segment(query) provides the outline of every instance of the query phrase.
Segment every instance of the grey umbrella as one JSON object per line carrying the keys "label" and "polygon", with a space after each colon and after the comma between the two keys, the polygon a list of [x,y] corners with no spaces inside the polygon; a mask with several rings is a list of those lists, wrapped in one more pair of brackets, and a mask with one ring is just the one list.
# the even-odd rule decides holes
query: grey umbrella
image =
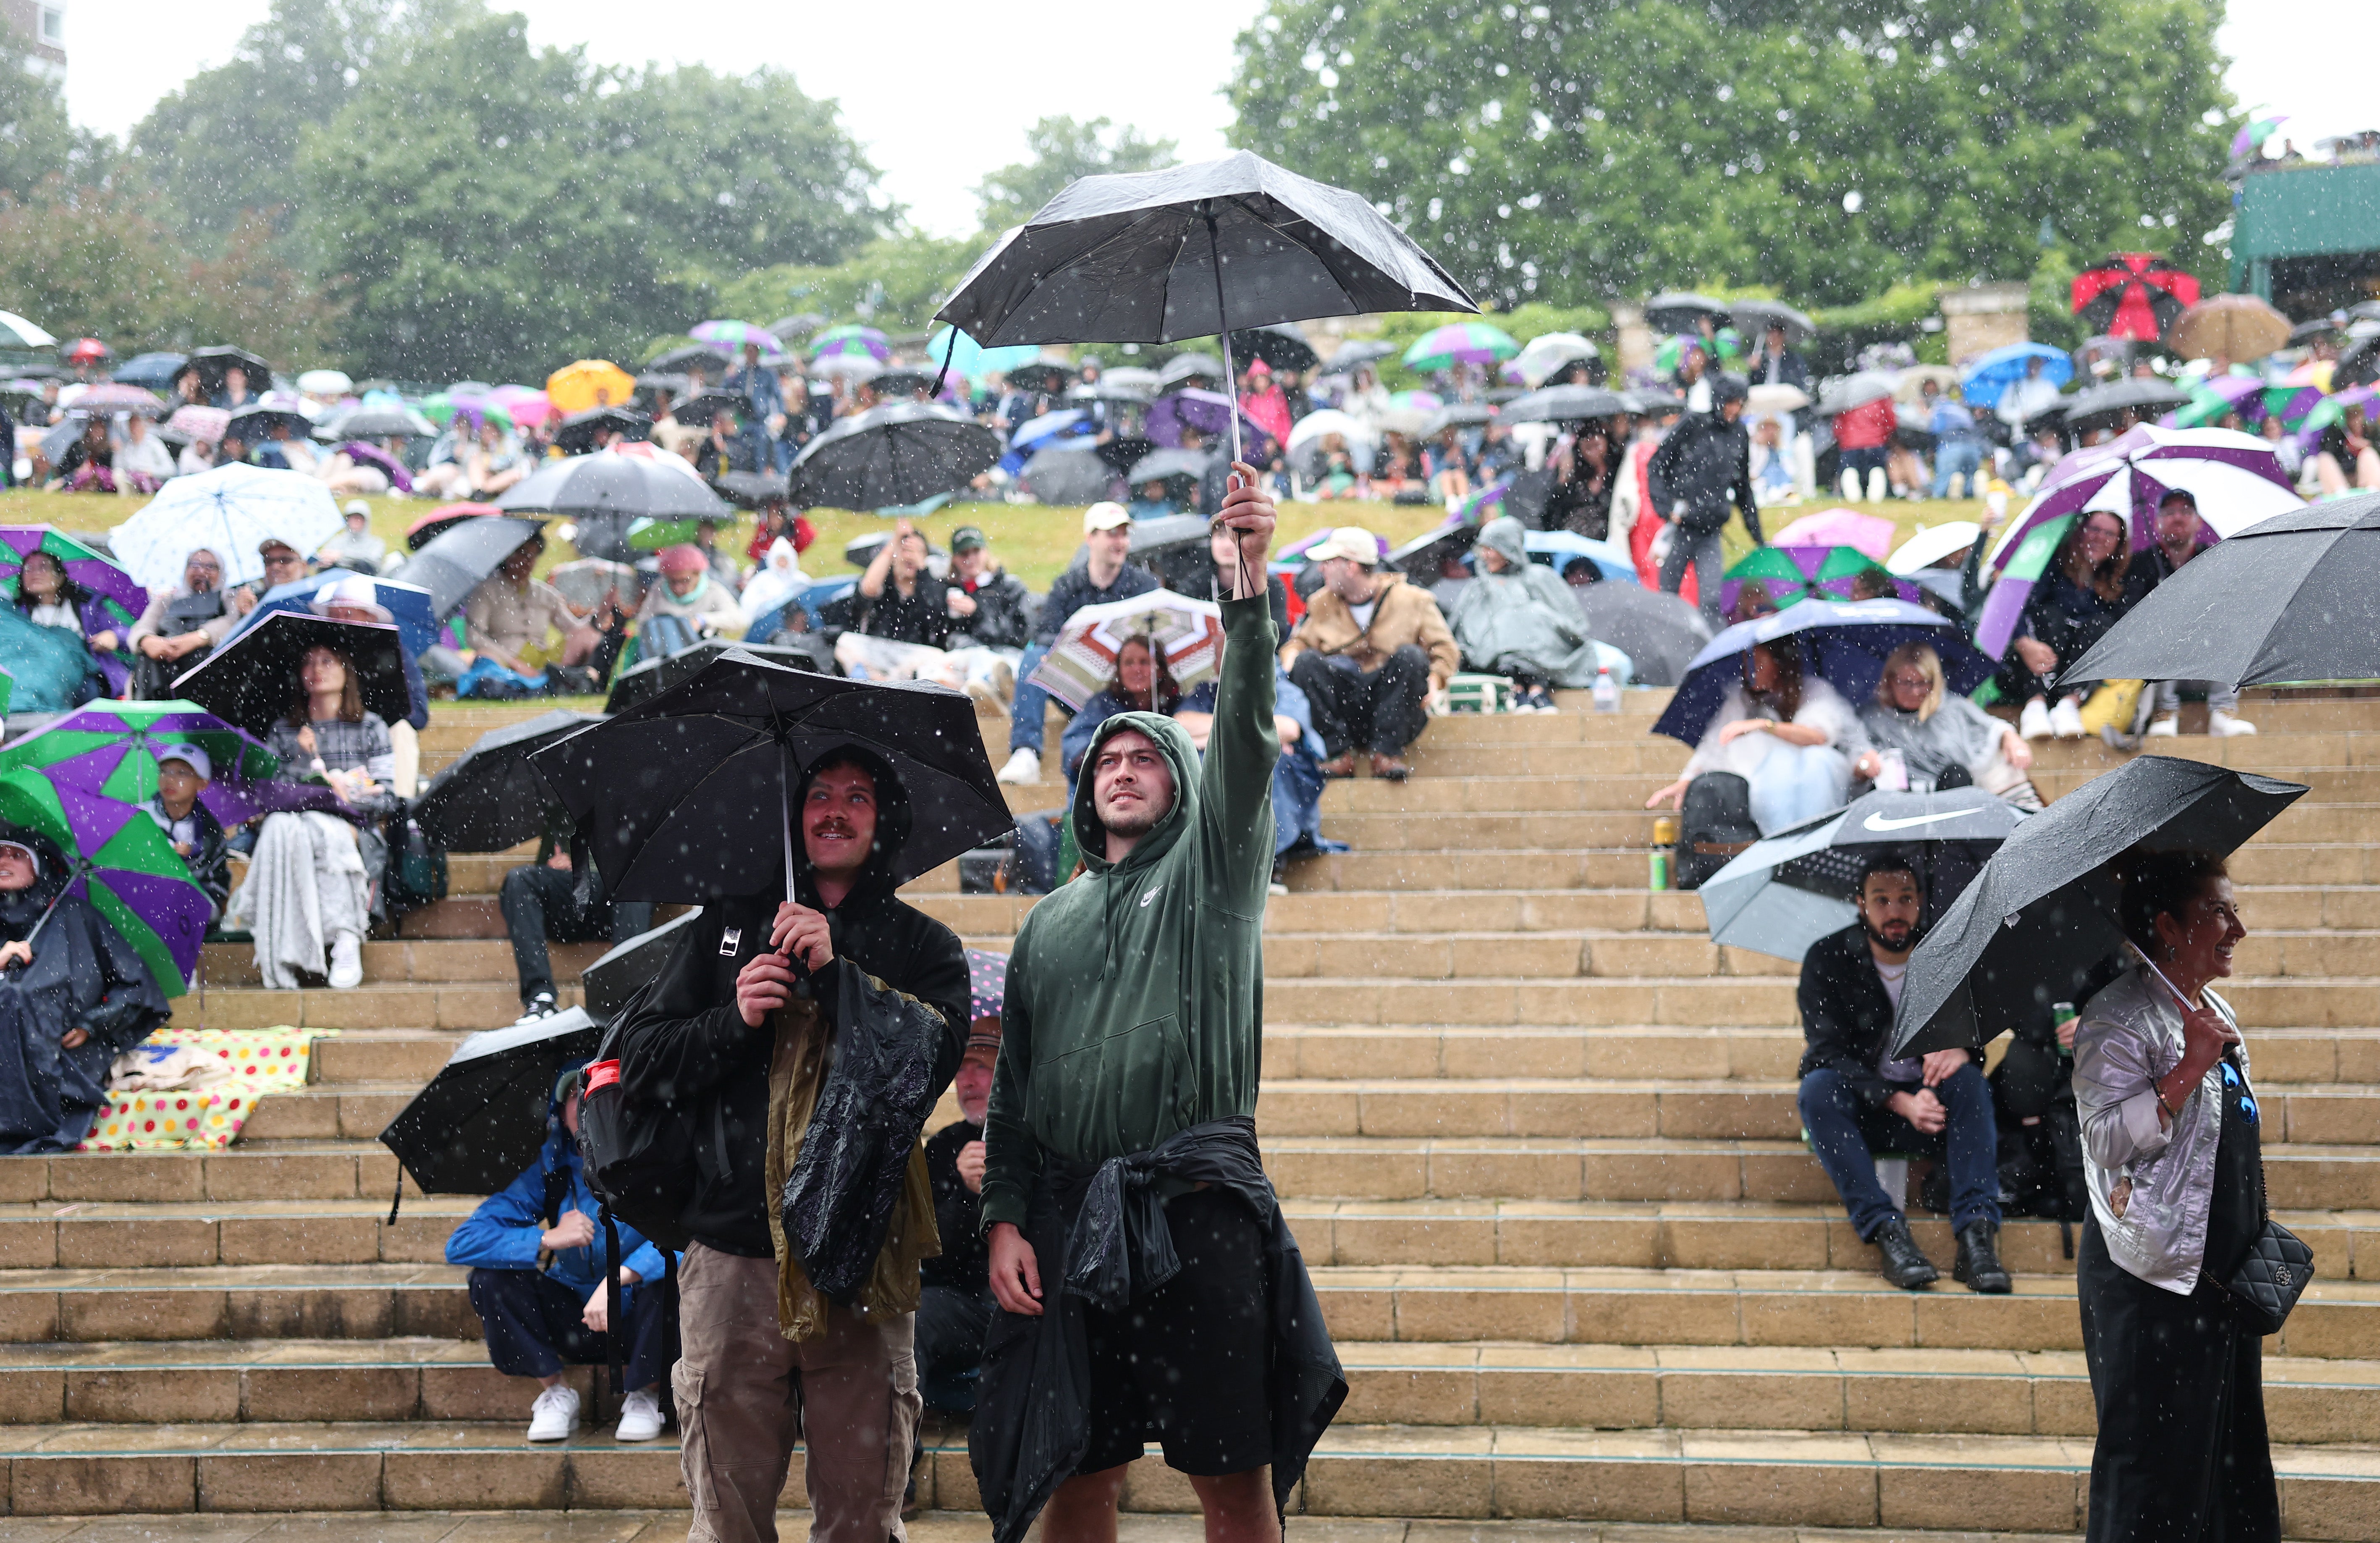
{"label": "grey umbrella", "polygon": [[1712,631],[1697,607],[1675,595],[1619,580],[1606,580],[1572,589],[1593,638],[1628,653],[1638,683],[1672,687],[1682,682],[1694,657],[1711,640]]}
{"label": "grey umbrella", "polygon": [[1805,342],[1815,334],[1816,325],[1809,316],[1781,302],[1764,299],[1740,299],[1733,303],[1730,312],[1734,324],[1748,339],[1773,324],[1784,327],[1789,345]]}
{"label": "grey umbrella", "polygon": [[710,488],[681,467],[674,468],[645,456],[598,453],[546,463],[495,501],[505,513],[544,513],[572,516],[609,516],[666,519],[713,517],[723,521],[732,517],[725,504]]}
{"label": "grey umbrella", "polygon": [[1038,450],[1020,471],[1020,480],[1035,498],[1046,504],[1086,504],[1106,497],[1116,473],[1098,451],[1098,447],[1074,443],[1054,444]]}
{"label": "grey umbrella", "polygon": [[[1245,151],[1217,159],[1155,172],[1087,176],[1070,185],[980,259],[936,316],[976,337],[985,346],[1092,341],[1157,343],[1220,334],[1225,383],[1234,380],[1229,331],[1330,316],[1402,310],[1477,312],[1477,305],[1451,275],[1360,195],[1295,175]],[[1232,450],[1241,455],[1235,420]]]}
{"label": "grey umbrella", "polygon": [[1503,407],[1500,417],[1508,423],[1559,422],[1615,417],[1631,411],[1627,403],[1616,393],[1597,387],[1572,384],[1545,387],[1516,398]]}
{"label": "grey umbrella", "polygon": [[668,350],[647,362],[646,369],[650,371],[669,371],[698,367],[713,377],[728,370],[731,361],[725,353],[708,345],[694,343]]}
{"label": "grey umbrella", "polygon": [[1156,381],[1160,391],[1200,378],[1215,381],[1221,379],[1224,373],[1224,364],[1215,356],[1200,352],[1191,352],[1179,355],[1171,359],[1157,372]]}
{"label": "grey umbrella", "polygon": [[1862,371],[1845,376],[1830,378],[1821,383],[1815,412],[1822,417],[1832,417],[1893,395],[1897,383],[1892,377],[1876,371]]}
{"label": "grey umbrella", "polygon": [[1657,333],[1691,333],[1698,330],[1701,320],[1706,317],[1717,322],[1726,321],[1730,314],[1728,303],[1707,296],[1691,292],[1666,292],[1653,297],[1645,303],[1644,314],[1646,324]]}
{"label": "grey umbrella", "polygon": [[1135,462],[1126,474],[1127,483],[1136,488],[1148,482],[1180,477],[1203,478],[1212,466],[1213,455],[1211,451],[1181,449],[1158,449]]}
{"label": "grey umbrella", "polygon": [[680,939],[684,929],[701,916],[702,907],[695,906],[666,923],[618,943],[585,969],[580,979],[586,1010],[598,1023],[608,1023],[636,992],[657,975]]}
{"label": "grey umbrella", "polygon": [[2090,426],[2087,420],[2131,411],[2145,415],[2158,415],[2189,403],[2189,394],[2167,381],[2153,377],[2130,377],[2074,393],[2064,401],[2069,427],[2080,430]]}
{"label": "grey umbrella", "polygon": [[314,437],[329,442],[354,439],[375,441],[395,436],[433,437],[439,432],[437,426],[414,409],[394,404],[361,406],[335,413],[313,427]]}
{"label": "grey umbrella", "polygon": [[887,404],[839,420],[804,447],[791,469],[791,500],[797,505],[867,510],[909,504],[966,487],[975,477],[997,463],[1002,450],[999,432],[950,407],[918,400]]}
{"label": "grey umbrella", "polygon": [[442,622],[454,614],[476,588],[524,542],[540,534],[540,521],[497,516],[461,519],[427,543],[389,577],[427,589],[431,594],[433,617]]}
{"label": "grey umbrella", "polygon": [[1381,359],[1397,355],[1401,350],[1395,343],[1379,339],[1364,339],[1343,343],[1328,361],[1327,370],[1331,372],[1345,372],[1363,365],[1376,363]]}

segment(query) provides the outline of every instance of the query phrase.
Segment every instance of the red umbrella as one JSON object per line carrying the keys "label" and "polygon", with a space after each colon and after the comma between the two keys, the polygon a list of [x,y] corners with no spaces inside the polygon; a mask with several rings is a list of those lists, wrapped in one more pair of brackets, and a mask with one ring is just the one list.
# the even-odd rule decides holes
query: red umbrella
{"label": "red umbrella", "polygon": [[2186,310],[2200,299],[2200,284],[2195,277],[2151,253],[2115,253],[2101,263],[2079,273],[2071,286],[2071,308],[2099,334],[2142,341],[2159,341]]}
{"label": "red umbrella", "polygon": [[83,337],[73,343],[66,351],[64,357],[67,362],[79,365],[98,362],[114,358],[113,350],[101,341],[92,337]]}

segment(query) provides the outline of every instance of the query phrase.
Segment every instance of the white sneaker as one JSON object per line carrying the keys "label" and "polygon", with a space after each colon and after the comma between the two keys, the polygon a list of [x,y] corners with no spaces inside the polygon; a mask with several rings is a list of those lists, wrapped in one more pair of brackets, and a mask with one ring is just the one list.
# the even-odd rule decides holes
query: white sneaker
{"label": "white sneaker", "polygon": [[997,781],[1004,784],[1037,784],[1042,779],[1039,754],[1030,747],[1017,747],[997,775]]}
{"label": "white sneaker", "polygon": [[1884,503],[1888,492],[1888,476],[1884,469],[1872,468],[1868,472],[1866,488],[1868,503]]}
{"label": "white sneaker", "polygon": [[329,983],[332,988],[340,990],[352,989],[359,985],[363,978],[359,939],[355,933],[342,933],[334,939],[331,951]]}
{"label": "white sneaker", "polygon": [[558,1383],[541,1391],[532,1405],[532,1417],[526,1439],[532,1441],[562,1440],[569,1438],[577,1428],[580,1405],[579,1394],[566,1385]]}
{"label": "white sneaker", "polygon": [[2075,739],[2082,737],[2085,731],[2075,698],[2070,696],[2062,699],[2049,712],[2049,723],[2053,733],[2058,738]]}
{"label": "white sneaker", "polygon": [[2028,740],[2037,740],[2049,738],[2053,733],[2048,711],[2043,699],[2036,698],[2026,702],[2021,712],[2019,729],[2021,736]]}
{"label": "white sneaker", "polygon": [[1843,498],[1848,503],[1858,503],[1861,497],[1859,472],[1853,468],[1846,468],[1840,473],[1840,483]]}
{"label": "white sneaker", "polygon": [[2245,735],[2254,735],[2258,731],[2253,723],[2222,711],[2210,711],[2209,735],[2223,737]]}
{"label": "white sneaker", "polygon": [[646,1389],[628,1392],[623,1402],[619,1422],[614,1433],[614,1440],[621,1442],[647,1441],[659,1435],[663,1428],[663,1415],[654,1390]]}
{"label": "white sneaker", "polygon": [[2146,737],[2173,737],[2179,735],[2179,723],[2177,714],[2163,714],[2154,719],[2145,731]]}

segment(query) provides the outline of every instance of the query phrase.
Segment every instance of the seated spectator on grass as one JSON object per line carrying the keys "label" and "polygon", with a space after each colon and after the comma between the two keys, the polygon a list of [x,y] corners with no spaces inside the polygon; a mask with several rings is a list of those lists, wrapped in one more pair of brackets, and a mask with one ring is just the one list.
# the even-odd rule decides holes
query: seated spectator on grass
{"label": "seated spectator on grass", "polygon": [[2026,739],[2082,737],[2087,732],[2081,710],[2099,683],[2068,681],[2058,674],[2063,664],[2080,658],[2146,594],[2155,582],[2145,564],[2134,568],[2123,516],[2107,510],[2084,511],[2028,596],[2016,635],[1996,678],[2002,699],[2022,703],[2018,730]]}
{"label": "seated spectator on grass", "polygon": [[343,529],[325,541],[317,555],[325,566],[345,566],[364,574],[377,574],[387,553],[387,542],[370,529],[370,505],[359,497],[346,504],[343,513]]}
{"label": "seated spectator on grass", "polygon": [[1433,494],[1451,511],[1470,496],[1478,465],[1463,442],[1462,427],[1449,424],[1435,440],[1423,448],[1423,466]]}
{"label": "seated spectator on grass", "polygon": [[128,415],[124,439],[116,445],[115,461],[116,491],[121,493],[144,495],[155,492],[163,483],[176,474],[173,453],[154,431],[145,414]]}
{"label": "seated spectator on grass", "polygon": [[127,635],[139,661],[136,666],[136,694],[143,699],[162,699],[173,697],[171,683],[231,635],[254,604],[254,592],[243,585],[226,597],[222,589],[222,563],[216,552],[200,547],[187,555],[182,584],[169,592],[152,591],[150,603]]}
{"label": "seated spectator on grass", "polygon": [[1937,650],[1925,643],[1907,643],[1893,651],[1886,661],[1874,700],[1860,714],[1867,747],[1854,760],[1854,774],[1874,784],[1884,770],[1884,752],[1899,752],[1909,787],[1922,792],[1972,785],[1983,787],[2020,808],[2037,812],[2044,806],[2025,772],[2032,763],[2031,748],[2010,725],[1985,711],[1967,698],[1948,690]]}
{"label": "seated spectator on grass", "polygon": [[1866,746],[1853,709],[1824,679],[1805,671],[1799,645],[1791,638],[1754,645],[1742,657],[1741,678],[1730,685],[1699,745],[1677,781],[1652,795],[1645,807],[1682,808],[1687,784],[1706,772],[1731,773],[1749,784],[1751,817],[1765,837],[1845,805],[1854,759]]}
{"label": "seated spectator on grass", "polygon": [[491,502],[528,475],[532,466],[518,440],[490,417],[481,417],[477,425],[474,442],[461,457],[472,498]]}
{"label": "seated spectator on grass", "polygon": [[464,604],[465,641],[476,657],[457,672],[457,697],[482,696],[500,699],[543,694],[557,690],[593,690],[594,684],[581,665],[600,640],[595,629],[582,623],[558,591],[532,576],[545,547],[542,535],[533,535],[505,558],[493,575],[475,587]]}
{"label": "seated spectator on grass", "polygon": [[212,778],[211,759],[204,749],[193,745],[169,744],[157,752],[158,789],[142,806],[188,868],[191,878],[212,901],[211,921],[220,920],[227,905],[230,888],[228,852],[224,826],[198,796]]}
{"label": "seated spectator on grass", "polygon": [[1410,773],[1402,754],[1427,725],[1427,703],[1460,668],[1460,650],[1430,593],[1406,582],[1399,572],[1381,572],[1378,540],[1362,528],[1342,525],[1306,554],[1321,566],[1325,582],[1311,595],[1305,613],[1281,649],[1280,660],[1307,699],[1315,728],[1338,752],[1322,767],[1327,776],[1353,776],[1358,753],[1368,750],[1373,776],[1401,781]]}
{"label": "seated spectator on grass", "polygon": [[88,1135],[95,1114],[105,1103],[105,1084],[113,1058],[146,1039],[169,1015],[165,999],[139,956],[86,899],[63,893],[77,876],[73,866],[46,836],[0,822],[0,1153],[18,1155],[72,1150]]}
{"label": "seated spectator on grass", "polygon": [[1978,1293],[2007,1294],[2011,1280],[1996,1254],[1999,1221],[1996,1120],[1978,1050],[1953,1048],[1898,1060],[1887,1055],[1925,897],[1921,879],[1906,856],[1884,851],[1868,860],[1860,879],[1856,925],[1815,943],[1803,960],[1797,994],[1806,1044],[1800,1064],[1799,1111],[1812,1148],[1838,1191],[1861,1238],[1879,1248],[1885,1279],[1902,1289],[1922,1289],[1938,1279],[1938,1272],[1915,1244],[1899,1203],[1876,1179],[1876,1153],[1925,1156],[1948,1161],[1957,1252],[1953,1276]]}
{"label": "seated spectator on grass", "polygon": [[2380,489],[2380,451],[2371,443],[2362,406],[2347,407],[2340,421],[2321,429],[2315,451],[2310,458],[2315,496],[2325,499],[2339,497],[2353,492]]}
{"label": "seated spectator on grass", "polygon": [[[565,1440],[577,1431],[581,1398],[563,1379],[566,1365],[602,1366],[613,1356],[605,1239],[595,1220],[599,1203],[587,1185],[577,1145],[581,1073],[574,1069],[559,1079],[549,1106],[549,1138],[531,1165],[502,1192],[484,1200],[449,1238],[444,1256],[450,1265],[468,1268],[469,1302],[482,1323],[492,1363],[501,1374],[539,1379],[526,1439],[537,1442]],[[618,1230],[625,1396],[614,1439],[642,1442],[661,1434],[664,1415],[657,1390],[679,1353],[674,1292],[667,1285],[668,1259],[636,1230],[620,1221]]]}
{"label": "seated spectator on grass", "polygon": [[979,527],[962,526],[952,531],[950,577],[946,584],[947,604],[954,627],[949,642],[953,648],[978,647],[1022,651],[1031,636],[1035,612],[1033,597],[1022,580],[1002,567],[994,557]]}
{"label": "seated spectator on grass", "polygon": [[613,903],[606,893],[603,878],[565,811],[558,805],[551,814],[533,863],[508,871],[500,885],[500,905],[515,959],[524,1023],[553,1014],[559,1005],[546,942],[625,942],[651,929],[653,906],[650,902]]}
{"label": "seated spectator on grass", "polygon": [[661,581],[647,593],[637,618],[639,658],[670,657],[712,637],[741,638],[746,621],[734,590],[715,577],[700,549],[686,543],[664,549],[658,556]]}
{"label": "seated spectator on grass", "polygon": [[1479,576],[1465,589],[1447,622],[1467,666],[1475,671],[1510,677],[1520,694],[1517,711],[1544,713],[1557,711],[1551,687],[1584,688],[1594,686],[1602,660],[1575,598],[1550,567],[1529,561],[1521,521],[1506,515],[1483,525],[1473,548]]}
{"label": "seated spectator on grass", "polygon": [[940,1256],[922,1262],[923,1293],[917,1314],[915,1342],[918,1390],[926,1408],[953,1415],[972,1413],[985,1338],[997,1306],[989,1285],[989,1265],[980,1216],[985,1149],[983,1128],[1002,1030],[1001,1009],[1006,956],[969,950],[968,960],[974,985],[974,1019],[952,1090],[963,1116],[929,1137],[924,1149],[942,1248]]}
{"label": "seated spectator on grass", "polygon": [[1182,504],[1172,496],[1170,481],[1164,479],[1156,479],[1140,485],[1127,507],[1130,517],[1136,520],[1169,516],[1182,512]]}
{"label": "seated spectator on grass", "polygon": [[940,649],[947,647],[954,623],[945,584],[929,572],[927,538],[905,518],[897,521],[891,538],[880,544],[857,584],[858,616],[852,629],[867,636]]}
{"label": "seated spectator on grass", "polygon": [[92,416],[84,421],[81,432],[67,444],[53,469],[54,486],[68,492],[115,492],[115,447],[104,416]]}

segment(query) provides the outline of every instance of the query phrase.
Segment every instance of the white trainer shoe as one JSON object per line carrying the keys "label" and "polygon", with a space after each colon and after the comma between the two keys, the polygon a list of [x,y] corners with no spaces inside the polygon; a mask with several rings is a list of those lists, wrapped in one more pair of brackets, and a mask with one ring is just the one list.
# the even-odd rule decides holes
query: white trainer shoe
{"label": "white trainer shoe", "polygon": [[2145,731],[2147,737],[2170,737],[2180,735],[2178,714],[2164,714],[2154,719]]}
{"label": "white trainer shoe", "polygon": [[659,1435],[663,1428],[663,1415],[655,1392],[651,1388],[627,1392],[623,1402],[619,1421],[614,1433],[615,1441],[635,1442],[649,1440]]}
{"label": "white trainer shoe", "polygon": [[2050,738],[2052,732],[2049,712],[2043,699],[2037,698],[2027,701],[2021,711],[2019,727],[2020,736],[2031,741]]}
{"label": "white trainer shoe", "polygon": [[342,933],[334,939],[332,947],[328,978],[331,988],[343,990],[354,988],[361,984],[363,974],[360,954],[360,940],[355,933]]}
{"label": "white trainer shoe", "polygon": [[2209,735],[2225,737],[2255,735],[2258,731],[2253,723],[2222,711],[2210,711]]}
{"label": "white trainer shoe", "polygon": [[577,1391],[563,1383],[540,1391],[532,1406],[532,1416],[526,1438],[532,1441],[562,1440],[569,1438],[577,1428],[580,1398]]}
{"label": "white trainer shoe", "polygon": [[2070,696],[2062,699],[2049,712],[2049,722],[2052,732],[2058,738],[2075,739],[2082,737],[2085,731],[2076,699]]}
{"label": "white trainer shoe", "polygon": [[1029,747],[1016,748],[997,774],[997,782],[1005,784],[1034,784],[1041,780],[1040,756]]}

